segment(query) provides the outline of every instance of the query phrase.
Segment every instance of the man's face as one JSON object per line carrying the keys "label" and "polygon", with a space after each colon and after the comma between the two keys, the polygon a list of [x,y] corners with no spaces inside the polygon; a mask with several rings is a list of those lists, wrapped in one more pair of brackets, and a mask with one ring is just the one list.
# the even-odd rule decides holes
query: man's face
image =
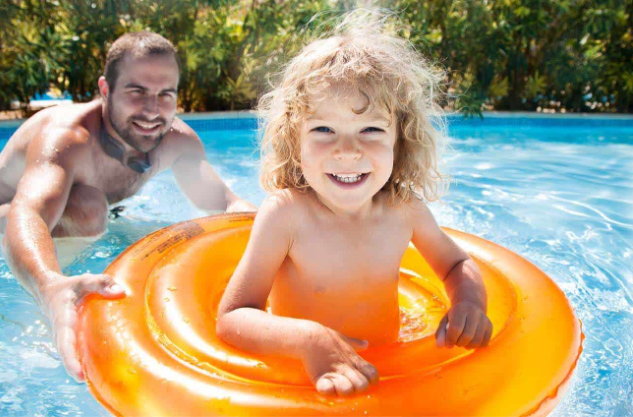
{"label": "man's face", "polygon": [[170,128],[176,113],[179,72],[177,62],[173,56],[166,55],[137,58],[130,56],[125,57],[119,65],[119,74],[114,90],[110,89],[108,96],[108,113],[110,123],[121,139],[137,150],[143,152],[148,152],[157,147],[160,141]]}

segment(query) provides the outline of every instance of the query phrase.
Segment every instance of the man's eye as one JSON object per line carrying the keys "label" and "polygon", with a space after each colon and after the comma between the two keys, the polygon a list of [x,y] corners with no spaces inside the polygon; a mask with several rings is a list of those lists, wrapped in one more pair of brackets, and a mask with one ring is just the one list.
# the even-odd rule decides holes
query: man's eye
{"label": "man's eye", "polygon": [[313,131],[315,131],[323,133],[331,133],[332,131],[329,127],[321,126],[313,129]]}
{"label": "man's eye", "polygon": [[368,127],[364,129],[363,132],[384,132],[384,130],[380,128],[374,127]]}
{"label": "man's eye", "polygon": [[134,96],[138,96],[142,95],[142,91],[140,90],[130,90],[130,94]]}

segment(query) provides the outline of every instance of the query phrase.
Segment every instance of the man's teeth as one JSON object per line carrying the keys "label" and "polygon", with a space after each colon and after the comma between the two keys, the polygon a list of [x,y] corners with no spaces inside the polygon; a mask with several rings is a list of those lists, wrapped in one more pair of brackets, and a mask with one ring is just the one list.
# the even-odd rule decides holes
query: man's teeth
{"label": "man's teeth", "polygon": [[144,122],[135,121],[136,124],[141,127],[145,129],[152,129],[158,126],[160,124],[158,123],[142,123]]}
{"label": "man's teeth", "polygon": [[351,183],[358,182],[362,178],[363,174],[332,174],[337,180],[343,182],[347,183]]}

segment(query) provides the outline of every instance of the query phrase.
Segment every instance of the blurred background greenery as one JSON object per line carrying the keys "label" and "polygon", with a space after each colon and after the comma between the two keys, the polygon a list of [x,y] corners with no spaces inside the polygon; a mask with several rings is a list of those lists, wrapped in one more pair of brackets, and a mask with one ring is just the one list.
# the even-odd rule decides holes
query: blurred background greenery
{"label": "blurred background greenery", "polygon": [[183,65],[179,92],[182,111],[205,111],[247,109],[252,106],[271,75],[308,40],[329,29],[335,16],[356,7],[379,6],[394,11],[400,23],[395,30],[448,71],[447,107],[472,115],[489,109],[582,112],[633,112],[633,0],[396,0],[390,1],[306,0],[0,0],[0,109],[6,109],[17,99],[24,108],[34,94],[49,91],[68,92],[74,101],[89,101],[96,95],[96,80],[101,73],[107,49],[116,38],[126,32],[147,29],[164,35],[177,46]]}

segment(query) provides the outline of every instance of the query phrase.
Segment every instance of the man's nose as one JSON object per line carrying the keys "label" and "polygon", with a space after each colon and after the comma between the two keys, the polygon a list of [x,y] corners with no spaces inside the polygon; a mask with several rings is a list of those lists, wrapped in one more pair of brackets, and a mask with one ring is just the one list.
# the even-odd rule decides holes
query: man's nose
{"label": "man's nose", "polygon": [[357,139],[353,137],[348,136],[340,139],[339,145],[335,151],[335,158],[341,160],[345,159],[358,160],[362,155],[362,151],[360,147]]}
{"label": "man's nose", "polygon": [[144,115],[148,117],[150,120],[155,118],[159,116],[158,96],[147,96],[144,102],[143,111]]}

